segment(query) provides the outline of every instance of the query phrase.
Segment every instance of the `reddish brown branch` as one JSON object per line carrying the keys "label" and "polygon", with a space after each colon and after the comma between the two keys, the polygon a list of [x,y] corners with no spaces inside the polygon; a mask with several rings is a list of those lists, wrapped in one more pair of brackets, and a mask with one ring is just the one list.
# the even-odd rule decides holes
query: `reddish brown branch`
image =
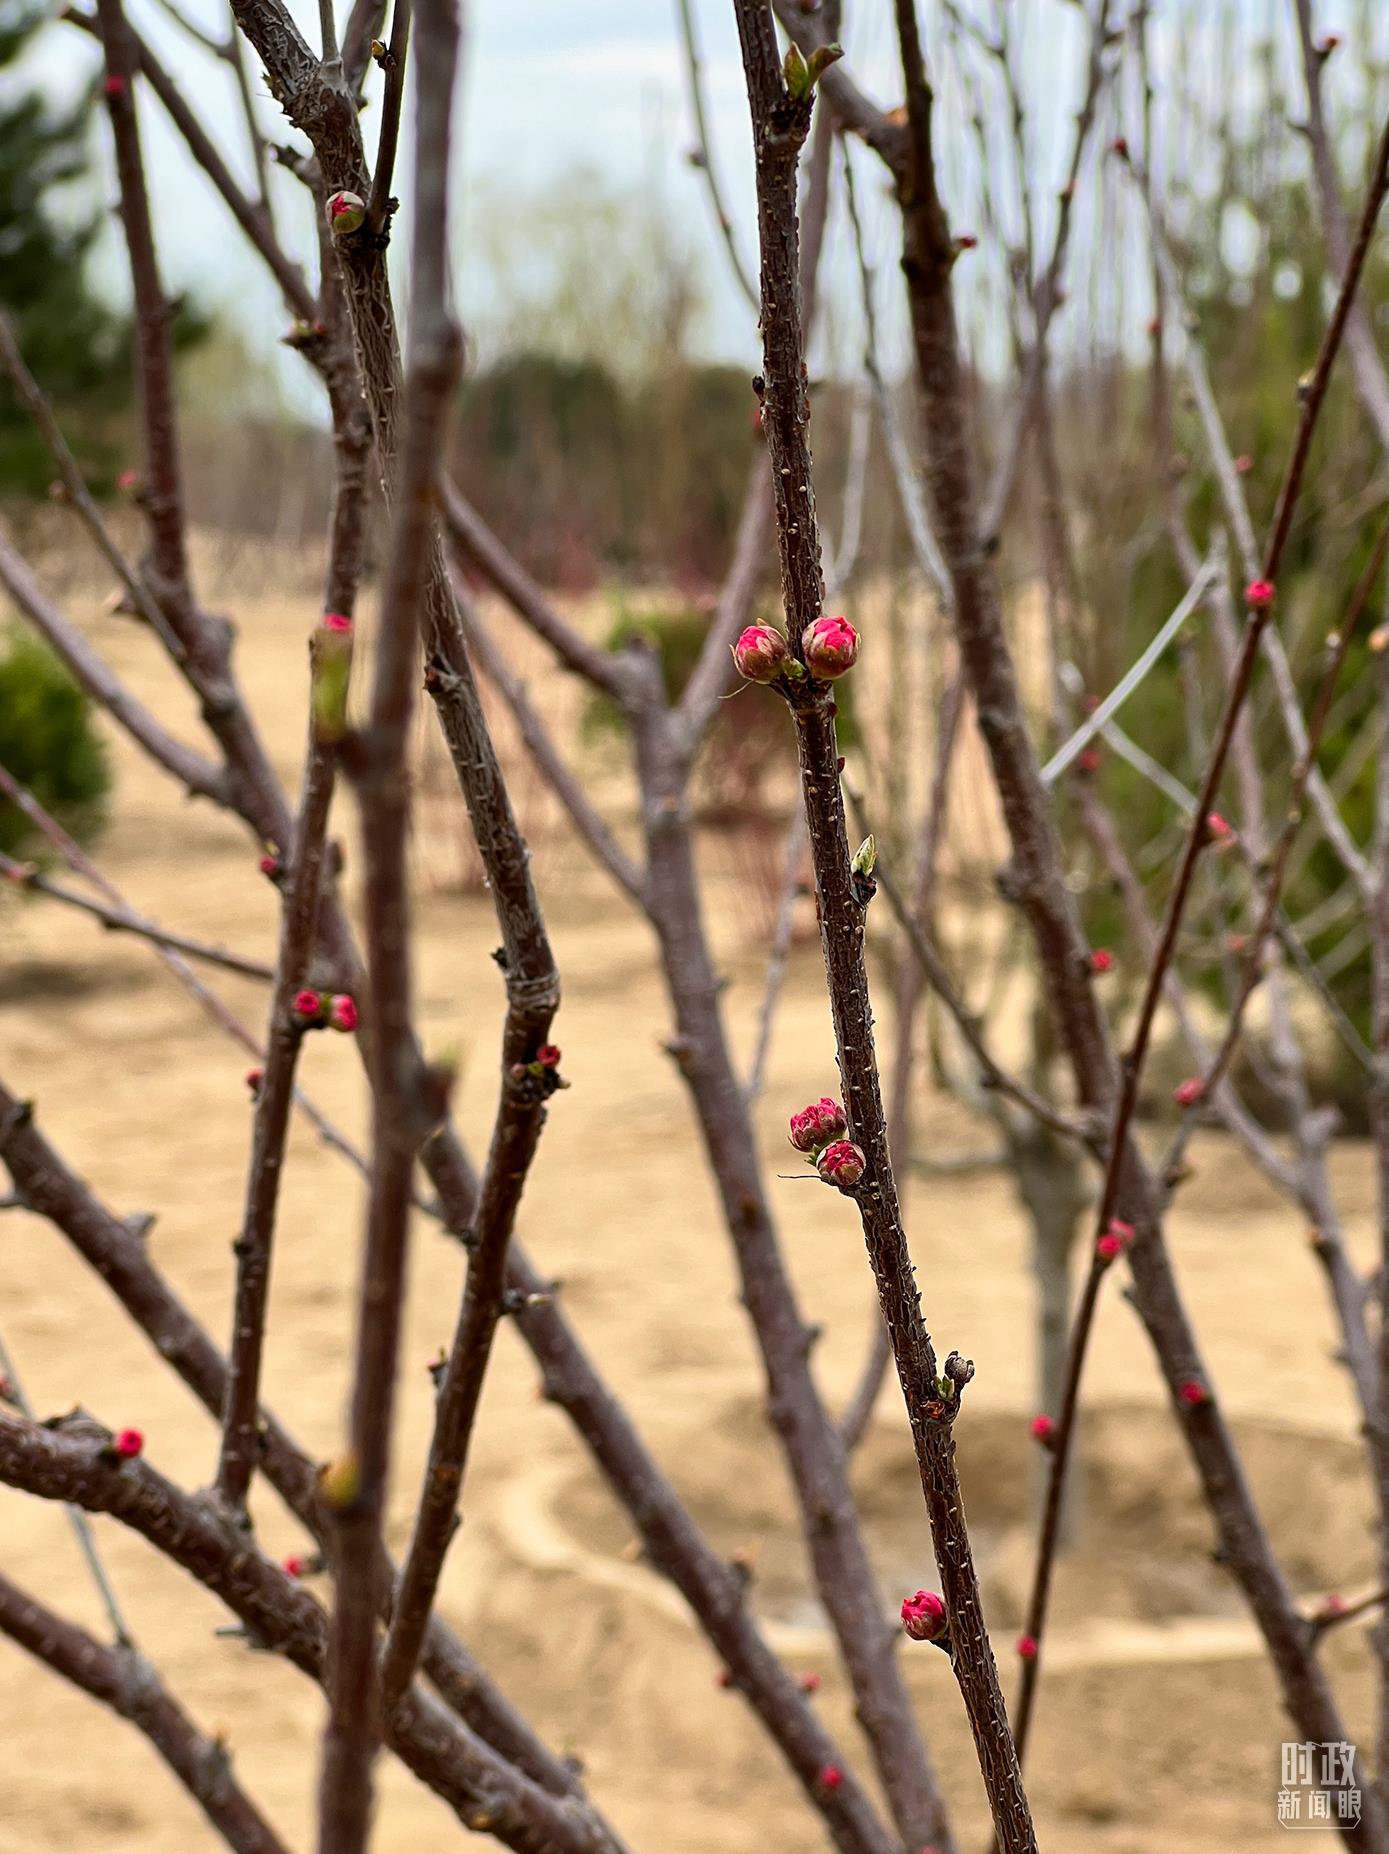
{"label": "reddish brown branch", "polygon": [[[800,752],[801,780],[820,907],[821,932],[844,1098],[854,1139],[864,1154],[864,1176],[853,1188],[909,1415],[949,1618],[952,1663],[964,1699],[997,1833],[1008,1854],[1035,1850],[1036,1843],[987,1632],[963,1513],[952,1430],[966,1373],[952,1355],[943,1378],[922,1314],[898,1203],[879,1084],[864,949],[864,904],[854,892],[830,690],[808,678],[789,684]],[[791,96],[782,80],[770,5],[763,0],[738,0],[737,17],[752,114],[757,181],[764,367],[764,425],[772,468],[785,611],[792,650],[801,654],[805,629],[821,614],[822,584],[811,465],[799,296],[795,186],[796,153],[809,125],[810,103]]]}
{"label": "reddish brown branch", "polygon": [[[317,717],[311,722],[302,795],[290,864],[282,876],[285,890],[265,1061],[257,1091],[251,1158],[241,1232],[235,1247],[237,1261],[227,1393],[215,1491],[231,1513],[245,1523],[245,1503],[257,1456],[257,1416],[275,1221],[294,1089],[295,1069],[306,1026],[294,1006],[295,995],[305,987],[317,937],[319,896],[326,857],[326,830],[334,783],[333,747],[322,739]],[[344,640],[320,632],[314,644],[328,638],[330,649]]]}
{"label": "reddish brown branch", "polygon": [[[451,0],[420,0],[411,357],[404,398],[404,434],[394,475],[391,553],[383,593],[368,726],[355,747],[354,774],[361,806],[370,1075],[373,1103],[372,1160],[357,1328],[347,1478],[336,1526],[332,1677],[319,1798],[319,1854],[361,1854],[369,1836],[372,1755],[384,1718],[375,1653],[381,1555],[415,1154],[429,1104],[420,1098],[412,1057],[410,923],[407,856],[411,809],[406,762],[426,586],[437,557],[434,528],[435,487],[448,408],[461,364],[461,335],[448,309],[447,256],[449,127],[459,25]],[[409,0],[398,0],[393,44],[403,65],[409,26]],[[386,185],[391,177],[388,153],[382,153]],[[392,1709],[407,1682],[389,1695]]]}
{"label": "reddish brown branch", "polygon": [[[1271,601],[1251,603],[1243,637],[1203,775],[1194,816],[1169,896],[1156,950],[1150,962],[1135,1029],[1126,1053],[1109,1142],[1109,1157],[1098,1205],[1095,1234],[1102,1237],[1118,1210],[1129,1161],[1129,1135],[1152,1031],[1200,856],[1239,716],[1251,681],[1261,637],[1273,611]],[[1263,560],[1263,578],[1273,587],[1291,524],[1320,410],[1389,180],[1389,127],[1386,123],[1368,188],[1354,249],[1306,394]],[[1028,1607],[1027,1632],[1041,1642],[1059,1533],[1064,1484],[1075,1426],[1080,1382],[1102,1278],[1108,1265],[1096,1246],[1072,1332],[1065,1390],[1053,1439],[1034,1584]],[[1039,1655],[1025,1664],[1017,1713],[1018,1740],[1025,1745],[1040,1664]]]}

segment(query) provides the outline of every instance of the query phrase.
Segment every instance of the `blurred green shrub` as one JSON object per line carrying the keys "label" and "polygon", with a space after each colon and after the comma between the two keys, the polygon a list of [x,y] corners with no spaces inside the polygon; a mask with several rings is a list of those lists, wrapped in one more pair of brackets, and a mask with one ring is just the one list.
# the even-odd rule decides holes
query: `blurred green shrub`
{"label": "blurred green shrub", "polygon": [[[91,841],[102,825],[112,774],[104,743],[95,726],[89,699],[45,645],[23,634],[0,634],[0,762],[79,841]],[[19,809],[0,796],[0,849],[15,857],[41,857],[45,843]]]}

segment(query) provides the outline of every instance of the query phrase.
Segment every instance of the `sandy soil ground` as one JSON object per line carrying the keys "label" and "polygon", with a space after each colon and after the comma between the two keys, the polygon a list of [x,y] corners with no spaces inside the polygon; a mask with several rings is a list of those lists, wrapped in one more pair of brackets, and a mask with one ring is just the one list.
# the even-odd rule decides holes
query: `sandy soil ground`
{"label": "sandy soil ground", "polygon": [[[720,1544],[757,1554],[759,1605],[795,1664],[820,1671],[825,1715],[852,1746],[852,1708],[806,1587],[732,1268],[675,1073],[659,1046],[669,1022],[647,930],[552,826],[532,792],[539,870],[567,986],[559,1033],[574,1088],[558,1100],[524,1206],[524,1234],[641,1426]],[[1137,1323],[1116,1293],[1107,1295],[1089,1378],[1089,1519],[1060,1579],[1058,1625],[1032,1765],[1043,1846],[1099,1854],[1282,1848],[1274,1803],[1284,1725],[1273,1683],[1239,1603],[1209,1559],[1210,1536]],[[502,1332],[445,1589],[444,1609],[546,1736],[585,1759],[594,1795],[647,1854],[813,1854],[825,1841],[669,1591],[633,1557],[629,1532],[561,1414],[538,1401],[529,1357]],[[241,1056],[143,947],[45,902],[0,911],[0,1056],[7,1081],[35,1097],[45,1130],[115,1209],[156,1213],[152,1251],[219,1340],[224,1333],[249,1127]],[[1250,1469],[1299,1590],[1362,1589],[1373,1575],[1359,1445],[1319,1281],[1298,1223],[1222,1141],[1204,1139],[1172,1225],[1173,1248],[1221,1391],[1248,1444]],[[911,1186],[910,1223],[934,1330],[979,1364],[961,1444],[996,1636],[1012,1641],[1026,1577],[1033,1359],[1023,1225],[1005,1178],[988,1174]],[[0,1854],[194,1854],[216,1840],[137,1735],[0,1642]],[[215,1453],[212,1427],[53,1230],[7,1213],[0,1328],[42,1413],[83,1402],[113,1424],[138,1423],[158,1466],[191,1486],[207,1480]],[[137,1634],[203,1723],[226,1729],[240,1771],[294,1847],[308,1847],[321,1697],[291,1669],[215,1636],[218,1607],[114,1524],[98,1522],[100,1542]],[[267,1393],[307,1446],[326,1455],[340,1437],[362,1195],[355,1176],[302,1125],[293,1140],[276,1265]],[[237,826],[176,794],[117,740],[118,802],[100,859],[134,904],[171,926],[270,956],[274,901]],[[500,999],[487,898],[449,884],[460,825],[440,798],[420,845],[420,1017],[429,1046],[460,1053],[459,1119],[481,1145],[489,1122]],[[826,1328],[819,1362],[830,1399],[848,1394],[868,1334],[870,1287],[850,1206],[803,1182],[776,1180],[772,1194],[801,1294]],[[414,1242],[392,1535],[401,1544],[427,1434],[430,1358],[449,1333],[461,1273],[458,1251],[422,1222]],[[273,749],[292,778],[304,714],[306,595],[236,599],[244,673]],[[929,1548],[896,1399],[885,1395],[856,1473],[888,1593],[930,1581]],[[795,956],[762,1112],[769,1171],[785,1171],[784,1114],[833,1083],[832,1045],[813,946]],[[1,1494],[0,1539],[6,1569],[93,1626],[100,1617],[60,1511]],[[911,1652],[908,1673],[967,1846],[982,1846],[980,1793],[959,1703],[942,1656]],[[733,857],[711,849],[710,908],[744,1050],[761,984],[757,899]],[[455,1845],[459,1825],[413,1778],[383,1761],[378,1848],[386,1854]],[[305,1085],[354,1134],[363,1127],[364,1085],[346,1038],[318,1037],[307,1050]],[[187,717],[188,707],[137,630],[78,606],[130,683]],[[1328,1651],[1354,1727],[1369,1742],[1372,1696],[1364,1631],[1346,1628]],[[1366,1154],[1346,1145],[1333,1159],[1353,1241],[1368,1243],[1372,1195]],[[928,1098],[922,1138],[940,1152],[979,1143],[959,1109]],[[213,974],[216,989],[254,1028],[264,1013],[257,986]],[[255,1508],[268,1550],[302,1544],[272,1497]]]}

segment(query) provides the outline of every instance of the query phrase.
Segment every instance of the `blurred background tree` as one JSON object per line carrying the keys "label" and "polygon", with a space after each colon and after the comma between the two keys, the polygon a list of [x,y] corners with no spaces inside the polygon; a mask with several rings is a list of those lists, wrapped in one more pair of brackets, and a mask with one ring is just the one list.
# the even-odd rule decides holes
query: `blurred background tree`
{"label": "blurred background tree", "polygon": [[[12,318],[29,366],[52,399],[74,445],[101,488],[103,472],[112,474],[112,443],[103,428],[130,400],[131,382],[129,320],[98,295],[90,277],[90,258],[103,218],[82,183],[91,174],[91,122],[96,79],[66,108],[58,108],[25,81],[19,61],[47,15],[28,0],[0,0],[0,308]],[[0,384],[0,491],[42,493],[53,472],[45,449],[6,381]]]}

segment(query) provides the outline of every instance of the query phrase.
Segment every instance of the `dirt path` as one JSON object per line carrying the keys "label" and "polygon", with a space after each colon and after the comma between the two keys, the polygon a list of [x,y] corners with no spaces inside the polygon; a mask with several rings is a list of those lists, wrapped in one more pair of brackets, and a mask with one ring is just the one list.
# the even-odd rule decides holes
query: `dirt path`
{"label": "dirt path", "polygon": [[[850,1706],[804,1592],[726,1244],[663,1039],[669,1025],[647,933],[557,834],[543,830],[537,860],[567,987],[558,1033],[575,1087],[558,1101],[524,1210],[525,1235],[541,1264],[563,1278],[568,1309],[722,1546],[762,1552],[768,1612],[797,1661],[822,1673],[825,1714],[851,1742]],[[552,1742],[585,1758],[595,1793],[645,1854],[813,1854],[824,1843],[672,1600],[624,1550],[627,1534],[558,1413],[537,1401],[529,1360],[504,1332],[488,1388],[466,1519],[446,1577],[445,1608]],[[1209,1530],[1160,1420],[1158,1385],[1139,1326],[1114,1294],[1101,1318],[1090,1381],[1100,1420],[1091,1482],[1122,1543],[1087,1542],[1083,1574],[1062,1573],[1062,1618],[1034,1756],[1044,1847],[1082,1854],[1273,1849],[1281,1712],[1246,1623],[1208,1570]],[[221,1339],[249,1128],[241,1055],[212,1030],[143,948],[46,905],[0,910],[0,1069],[30,1095],[55,1142],[118,1211],[154,1211],[153,1253]],[[1314,1266],[1295,1220],[1222,1144],[1205,1141],[1173,1224],[1174,1246],[1223,1398],[1254,1436],[1254,1468],[1301,1588],[1351,1587],[1369,1568],[1359,1513],[1353,1420]],[[932,1326],[978,1361],[972,1416],[984,1444],[967,1465],[1002,1647],[1024,1571],[1031,1296],[1019,1215],[1004,1180],[989,1175],[912,1187],[910,1220]],[[215,1842],[136,1736],[0,1643],[0,1854],[193,1854]],[[42,1412],[82,1401],[113,1424],[139,1423],[160,1468],[196,1486],[213,1464],[212,1428],[47,1227],[8,1213],[0,1326]],[[294,1847],[307,1847],[320,1699],[293,1671],[214,1636],[218,1607],[117,1528],[101,1525],[101,1541],[137,1632],[204,1723],[227,1729],[239,1767]],[[267,1392],[309,1448],[326,1453],[338,1438],[362,1196],[350,1172],[301,1127],[287,1177]],[[117,742],[118,812],[100,856],[135,904],[173,926],[263,954],[272,948],[273,900],[237,827],[180,799]],[[432,892],[424,896],[419,1012],[429,1046],[460,1053],[459,1118],[480,1143],[489,1120],[500,999],[486,899]],[[867,1335],[869,1286],[849,1206],[804,1182],[774,1182],[774,1202],[808,1311],[827,1324],[820,1365],[831,1398],[847,1394]],[[451,1327],[459,1254],[422,1225],[412,1265],[394,1538],[398,1545],[423,1454],[431,1393],[425,1366]],[[771,1170],[785,1170],[785,1112],[833,1084],[832,1043],[812,949],[794,960],[761,1115]],[[244,670],[275,748],[292,774],[305,689],[302,635],[313,608],[237,599]],[[930,1573],[891,1397],[860,1470],[886,1578]],[[60,1513],[7,1493],[0,1498],[4,1564],[90,1624],[99,1621]],[[940,1767],[973,1843],[981,1821],[977,1782],[948,1668],[924,1652],[908,1663]],[[377,1847],[386,1854],[457,1845],[457,1825],[411,1778],[386,1765]],[[730,876],[712,891],[732,1021],[748,1025],[761,978],[746,888]],[[363,1080],[343,1038],[317,1038],[307,1052],[305,1082],[350,1130],[363,1125]],[[158,697],[170,684],[138,630],[87,614],[134,687]],[[1353,1241],[1367,1241],[1371,1183],[1364,1153],[1347,1147],[1334,1158]],[[1362,1635],[1350,1628],[1331,1652],[1361,1726],[1370,1697]],[[923,1137],[939,1151],[976,1143],[958,1109],[931,1101]],[[270,1550],[301,1543],[273,1499],[260,1498],[256,1516]],[[254,1025],[264,1007],[255,985],[218,978],[219,990]],[[441,836],[417,849],[427,873],[453,854]]]}

